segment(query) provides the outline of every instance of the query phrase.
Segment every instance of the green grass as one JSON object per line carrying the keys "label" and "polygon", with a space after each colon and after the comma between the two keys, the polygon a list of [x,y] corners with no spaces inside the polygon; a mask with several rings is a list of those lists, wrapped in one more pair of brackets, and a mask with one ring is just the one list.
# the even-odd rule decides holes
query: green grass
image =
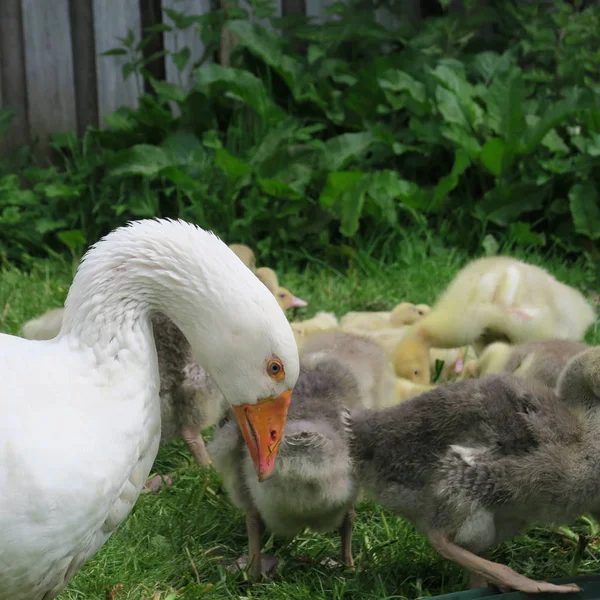
{"label": "green grass", "polygon": [[[231,506],[213,469],[195,467],[181,441],[162,446],[153,471],[177,474],[173,485],[157,494],[142,496],[127,520],[109,542],[74,578],[60,600],[104,599],[105,590],[122,584],[116,600],[166,600],[171,593],[186,599],[252,598],[274,600],[415,598],[463,589],[463,572],[434,553],[412,525],[366,502],[358,507],[354,543],[357,571],[351,572],[321,565],[322,558],[338,558],[339,540],[337,534],[321,535],[306,533],[287,543],[273,542],[283,566],[276,580],[249,587],[242,574],[229,574],[220,563],[224,559],[234,559],[247,550],[243,516]],[[414,242],[401,242],[387,252],[396,258],[394,264],[381,264],[370,259],[366,250],[356,255],[353,268],[343,274],[315,260],[301,273],[291,267],[280,273],[281,283],[310,302],[309,308],[298,311],[296,318],[310,317],[318,310],[332,311],[340,315],[350,309],[384,309],[402,300],[430,303],[468,258],[460,252]],[[72,275],[71,265],[38,261],[28,274],[7,267],[0,278],[0,330],[17,334],[24,321],[63,301]],[[495,550],[492,558],[507,563],[520,572],[538,579],[569,575],[576,548],[572,540],[549,530],[536,528]],[[583,263],[564,265],[557,259],[529,255],[527,260],[545,266],[565,282],[583,288],[591,287],[594,271]],[[580,574],[594,572],[600,547],[594,539],[578,568]],[[597,325],[587,339],[597,342]],[[585,531],[585,525],[580,520],[573,529]]]}

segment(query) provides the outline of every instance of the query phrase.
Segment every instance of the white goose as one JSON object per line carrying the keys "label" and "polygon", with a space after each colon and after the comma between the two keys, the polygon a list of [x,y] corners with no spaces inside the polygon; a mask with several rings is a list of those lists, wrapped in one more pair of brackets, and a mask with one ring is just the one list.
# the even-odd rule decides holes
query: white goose
{"label": "white goose", "polygon": [[0,406],[0,600],[53,600],[78,569],[101,547],[129,513],[141,491],[157,453],[160,437],[159,377],[150,317],[156,310],[165,313],[186,334],[197,360],[205,367],[234,409],[260,480],[271,476],[292,390],[299,372],[298,353],[291,327],[271,293],[215,235],[182,221],[143,220],[113,231],[90,250],[80,265],[67,299],[63,326],[58,336],[51,341],[34,341],[0,334],[0,380],[5,388]]}

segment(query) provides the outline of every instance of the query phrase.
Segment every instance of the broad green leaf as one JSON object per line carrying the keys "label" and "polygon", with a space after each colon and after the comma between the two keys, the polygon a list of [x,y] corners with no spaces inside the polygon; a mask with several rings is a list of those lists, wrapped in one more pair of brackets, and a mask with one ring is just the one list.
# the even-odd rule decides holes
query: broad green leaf
{"label": "broad green leaf", "polygon": [[480,158],[481,163],[494,175],[498,177],[503,173],[503,163],[505,152],[505,143],[499,138],[490,138],[483,147],[481,151]]}
{"label": "broad green leaf", "polygon": [[525,97],[525,90],[520,71],[516,68],[512,68],[508,73],[501,73],[494,77],[493,81],[482,97],[487,107],[486,123],[493,131],[501,137],[505,143],[505,169],[509,169],[515,154],[519,148],[521,135],[525,129],[525,119],[523,108]]}
{"label": "broad green leaf", "polygon": [[389,69],[378,78],[378,82],[382,89],[394,92],[408,92],[414,100],[422,104],[426,102],[426,90],[424,84],[416,80],[409,74],[398,69]]}
{"label": "broad green leaf", "polygon": [[389,225],[395,225],[397,222],[397,200],[411,199],[418,191],[418,187],[414,183],[401,179],[396,171],[386,170],[376,171],[370,176],[368,188],[368,195],[374,204],[378,206],[383,217]]}
{"label": "broad green leaf", "polygon": [[450,192],[455,189],[459,182],[461,176],[471,164],[469,157],[466,151],[460,149],[456,151],[453,166],[451,172],[446,176],[442,177],[434,188],[433,200],[429,209],[433,212],[438,212],[442,207],[445,200]]}
{"label": "broad green leaf", "polygon": [[534,127],[528,129],[525,136],[526,142],[524,153],[530,153],[538,146],[551,130],[563,123],[578,110],[578,94],[571,94],[568,98],[557,102],[548,109]]}
{"label": "broad green leaf", "polygon": [[215,165],[220,168],[229,179],[234,181],[247,174],[250,172],[250,166],[244,161],[233,156],[224,148],[217,148],[215,154]]}
{"label": "broad green leaf", "polygon": [[190,131],[181,130],[173,133],[167,136],[162,142],[161,147],[165,152],[169,160],[173,164],[192,164],[197,161],[199,154],[206,152],[200,140]]}
{"label": "broad green leaf", "polygon": [[73,230],[61,231],[58,235],[59,240],[69,248],[75,250],[82,248],[86,245],[86,241],[85,237],[82,232],[78,228]]}
{"label": "broad green leaf", "polygon": [[191,51],[189,47],[185,46],[178,52],[171,53],[171,58],[179,73],[181,73],[185,68],[191,56]]}
{"label": "broad green leaf", "polygon": [[222,94],[224,90],[228,96],[244,103],[253,108],[262,119],[268,123],[277,122],[285,117],[284,111],[273,102],[261,80],[246,70],[225,67],[215,64],[209,64],[195,70],[194,76],[195,80],[194,88],[210,96]]}
{"label": "broad green leaf", "polygon": [[505,147],[504,169],[507,170],[510,166],[515,153],[518,151],[520,139],[525,128],[525,119],[523,111],[523,105],[525,97],[525,90],[523,80],[520,72],[513,71],[509,77],[507,84],[507,94],[501,107],[501,131],[504,137]]}
{"label": "broad green leaf", "polygon": [[178,167],[174,166],[170,166],[161,171],[161,176],[168,179],[180,190],[188,194],[192,194],[202,188],[202,184],[194,179],[187,173]]}
{"label": "broad green leaf", "polygon": [[578,183],[571,187],[569,194],[569,203],[572,217],[576,232],[589,238],[595,240],[600,238],[600,211],[598,190],[592,180],[584,183]]}
{"label": "broad green leaf", "polygon": [[324,163],[323,168],[330,171],[336,171],[343,168],[353,161],[361,156],[376,140],[372,134],[368,132],[362,132],[360,133],[348,133],[337,136],[326,141],[324,145]]}
{"label": "broad green leaf", "polygon": [[351,189],[366,176],[366,173],[355,171],[342,171],[340,172],[333,172],[329,173],[319,199],[320,205],[324,208],[332,208],[338,202],[342,195]]}
{"label": "broad green leaf", "polygon": [[494,188],[486,193],[481,200],[475,207],[474,216],[483,221],[490,221],[498,225],[505,227],[525,213],[540,210],[547,200],[547,188],[530,181],[522,181],[508,184],[500,183]]}
{"label": "broad green leaf", "polygon": [[44,235],[50,232],[65,228],[68,224],[65,219],[54,219],[43,217],[36,221],[35,227],[36,231],[42,235]]}
{"label": "broad green leaf", "polygon": [[257,178],[257,182],[262,190],[269,195],[278,198],[283,198],[293,200],[298,200],[303,197],[298,193],[287,183],[277,179],[261,178]]}
{"label": "broad green leaf", "polygon": [[344,194],[341,199],[342,205],[342,216],[341,220],[340,233],[348,237],[354,236],[358,230],[360,218],[363,210],[366,194],[371,178],[367,176],[355,184],[355,186]]}
{"label": "broad green leaf", "polygon": [[150,82],[153,88],[161,99],[173,101],[180,103],[184,102],[187,97],[186,90],[177,85],[166,81],[158,80],[151,78]]}
{"label": "broad green leaf", "polygon": [[141,175],[145,177],[152,177],[156,175],[164,168],[171,164],[165,152],[159,147],[147,144],[138,144],[117,153],[111,159],[108,171],[109,175],[115,176],[134,175]]}
{"label": "broad green leaf", "polygon": [[[476,127],[483,121],[483,112],[481,108],[473,99],[474,89],[466,79],[463,65],[454,61],[447,60],[440,63],[431,73],[439,83],[436,89],[436,98],[438,102],[440,111],[447,121]],[[457,104],[463,117],[464,121],[459,119],[455,104]],[[449,91],[451,96],[445,93]]]}
{"label": "broad green leaf", "polygon": [[284,49],[280,38],[268,29],[251,23],[247,19],[230,21],[226,25],[227,29],[236,35],[238,43],[279,73],[288,86],[294,97],[298,99],[302,92],[302,78],[304,67],[300,61],[292,57]]}
{"label": "broad green leaf", "polygon": [[476,137],[471,134],[466,129],[458,125],[452,124],[442,126],[440,130],[444,138],[452,141],[467,152],[472,161],[473,160],[477,159],[481,151],[481,147]]}
{"label": "broad green leaf", "polygon": [[447,123],[455,124],[467,129],[470,125],[468,117],[463,107],[455,94],[451,91],[440,85],[438,85],[435,92],[437,105],[440,112]]}
{"label": "broad green leaf", "polygon": [[80,191],[77,186],[62,183],[58,182],[36,185],[36,192],[38,190],[48,198],[57,198],[80,197]]}
{"label": "broad green leaf", "polygon": [[547,148],[552,152],[556,154],[567,154],[570,152],[569,148],[555,129],[551,129],[544,137],[541,141],[541,144]]}
{"label": "broad green leaf", "polygon": [[501,55],[491,51],[485,51],[476,55],[473,64],[474,70],[487,82],[491,81],[494,76],[499,73],[507,70],[515,61],[514,57],[510,51],[508,51]]}
{"label": "broad green leaf", "polygon": [[532,231],[529,224],[524,222],[518,221],[509,225],[509,234],[513,241],[520,245],[531,246],[544,246],[546,243],[546,239],[544,234],[539,234]]}

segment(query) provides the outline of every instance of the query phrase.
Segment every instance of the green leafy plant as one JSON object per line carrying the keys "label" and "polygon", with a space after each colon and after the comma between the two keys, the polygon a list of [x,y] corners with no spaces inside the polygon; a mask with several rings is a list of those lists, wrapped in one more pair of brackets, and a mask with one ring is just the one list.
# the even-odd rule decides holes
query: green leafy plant
{"label": "green leafy plant", "polygon": [[[376,13],[356,1],[332,4],[328,10],[335,18],[316,23],[304,17],[276,18],[265,2],[250,3],[253,16],[270,20],[270,28],[250,21],[248,11],[237,6],[203,15],[188,15],[165,9],[165,22],[148,30],[142,41],[129,34],[109,53],[127,56],[123,77],[136,77],[140,91],[138,109],[122,108],[107,117],[105,130],[90,129],[82,139],[54,137],[53,144],[61,159],[57,167],[24,171],[32,189],[22,190],[12,178],[4,184],[23,193],[12,196],[7,217],[30,221],[30,248],[67,247],[72,253],[126,219],[158,215],[184,218],[221,232],[227,239],[255,243],[264,256],[297,246],[315,254],[334,244],[347,250],[354,238],[418,228],[433,232],[448,243],[479,251],[506,242],[542,248],[559,245],[564,252],[594,254],[594,243],[600,236],[600,209],[598,197],[600,148],[598,5],[582,8],[560,1],[550,7],[530,3],[506,2],[484,10],[475,2],[466,2],[464,12],[449,11],[416,24],[395,17],[395,4],[381,2]],[[208,50],[190,69],[191,51],[185,47],[169,55],[180,75],[177,83],[155,80],[146,67],[164,55],[145,55],[151,36],[195,28]],[[238,43],[228,68],[214,61],[223,27],[234,34]],[[153,94],[141,94],[143,79],[150,83]],[[0,112],[0,135],[7,117]]]}

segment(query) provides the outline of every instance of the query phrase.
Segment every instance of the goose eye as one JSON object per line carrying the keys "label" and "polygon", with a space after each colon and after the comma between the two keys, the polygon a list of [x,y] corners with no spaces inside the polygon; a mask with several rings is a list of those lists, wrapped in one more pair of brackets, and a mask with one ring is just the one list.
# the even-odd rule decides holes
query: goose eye
{"label": "goose eye", "polygon": [[285,294],[284,293],[280,293],[279,296],[280,298],[284,298],[285,296]]}
{"label": "goose eye", "polygon": [[416,376],[420,375],[419,374],[419,370],[417,369],[415,369],[413,373]]}
{"label": "goose eye", "polygon": [[284,371],[282,363],[278,360],[273,359],[268,362],[267,367],[267,372],[269,376],[277,380],[282,380],[284,376]]}

